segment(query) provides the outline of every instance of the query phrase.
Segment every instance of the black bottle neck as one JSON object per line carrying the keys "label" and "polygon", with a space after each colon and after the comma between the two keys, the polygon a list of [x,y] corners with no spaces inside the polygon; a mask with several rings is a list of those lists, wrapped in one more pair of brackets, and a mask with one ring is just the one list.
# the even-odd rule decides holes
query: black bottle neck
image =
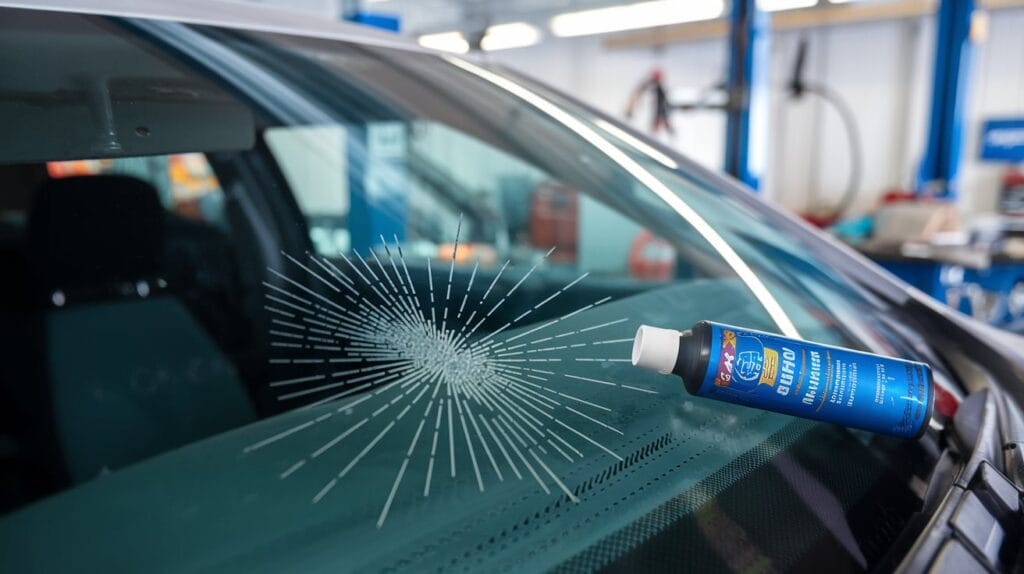
{"label": "black bottle neck", "polygon": [[679,343],[679,350],[673,373],[681,377],[687,390],[691,394],[696,394],[702,384],[710,360],[711,334],[712,330],[706,321],[700,321],[689,330],[682,332]]}

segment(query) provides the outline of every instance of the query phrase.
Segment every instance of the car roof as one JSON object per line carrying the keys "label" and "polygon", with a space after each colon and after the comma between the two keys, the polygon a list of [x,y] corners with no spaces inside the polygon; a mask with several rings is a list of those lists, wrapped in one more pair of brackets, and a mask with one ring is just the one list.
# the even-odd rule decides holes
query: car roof
{"label": "car roof", "polygon": [[409,39],[396,34],[360,25],[321,18],[291,10],[248,2],[237,2],[218,0],[175,0],[171,3],[164,0],[0,0],[0,7],[19,8],[131,18],[163,20],[296,35],[346,41],[428,52]]}

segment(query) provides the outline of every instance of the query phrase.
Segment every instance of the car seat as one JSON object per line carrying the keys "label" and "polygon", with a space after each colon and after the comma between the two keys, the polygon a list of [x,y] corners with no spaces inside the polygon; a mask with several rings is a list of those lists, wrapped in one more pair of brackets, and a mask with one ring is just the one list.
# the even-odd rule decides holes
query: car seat
{"label": "car seat", "polygon": [[0,267],[3,271],[3,279],[0,283],[0,346],[4,351],[4,360],[0,361],[0,514],[51,492],[67,482],[62,463],[56,455],[55,440],[48,414],[50,402],[44,387],[37,383],[43,379],[41,362],[36,360],[42,337],[40,316],[32,302],[32,284],[25,248],[26,221],[32,193],[48,178],[45,165],[40,164],[0,165]]}
{"label": "car seat", "polygon": [[141,180],[124,176],[87,176],[53,180],[41,187],[34,197],[28,224],[28,252],[43,306],[44,353],[55,431],[72,482],[82,482],[105,472],[254,420],[253,407],[235,368],[188,309],[167,287],[163,266],[166,216],[155,189]]}

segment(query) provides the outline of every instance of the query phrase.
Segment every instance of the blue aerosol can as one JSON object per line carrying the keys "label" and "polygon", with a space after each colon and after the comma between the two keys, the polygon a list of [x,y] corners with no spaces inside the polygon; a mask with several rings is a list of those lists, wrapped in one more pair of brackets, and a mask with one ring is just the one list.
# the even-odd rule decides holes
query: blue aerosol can
{"label": "blue aerosol can", "polygon": [[680,376],[690,394],[904,438],[918,438],[926,431],[932,414],[934,392],[931,368],[923,363],[886,357],[702,320],[685,332],[641,325],[634,340],[632,363],[636,366]]}

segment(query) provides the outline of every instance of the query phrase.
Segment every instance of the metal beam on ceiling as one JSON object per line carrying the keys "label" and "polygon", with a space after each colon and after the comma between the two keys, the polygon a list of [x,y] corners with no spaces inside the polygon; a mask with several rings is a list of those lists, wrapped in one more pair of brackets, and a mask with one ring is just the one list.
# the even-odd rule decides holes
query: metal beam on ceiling
{"label": "metal beam on ceiling", "polygon": [[[851,3],[790,10],[772,13],[771,31],[802,29],[931,16],[936,14],[937,0],[894,0],[886,2]],[[726,37],[729,32],[729,19],[721,18],[716,20],[672,25],[614,34],[606,36],[603,43],[608,49],[631,49],[689,42]],[[988,11],[1024,7],[1024,0],[985,0],[977,4]]]}

